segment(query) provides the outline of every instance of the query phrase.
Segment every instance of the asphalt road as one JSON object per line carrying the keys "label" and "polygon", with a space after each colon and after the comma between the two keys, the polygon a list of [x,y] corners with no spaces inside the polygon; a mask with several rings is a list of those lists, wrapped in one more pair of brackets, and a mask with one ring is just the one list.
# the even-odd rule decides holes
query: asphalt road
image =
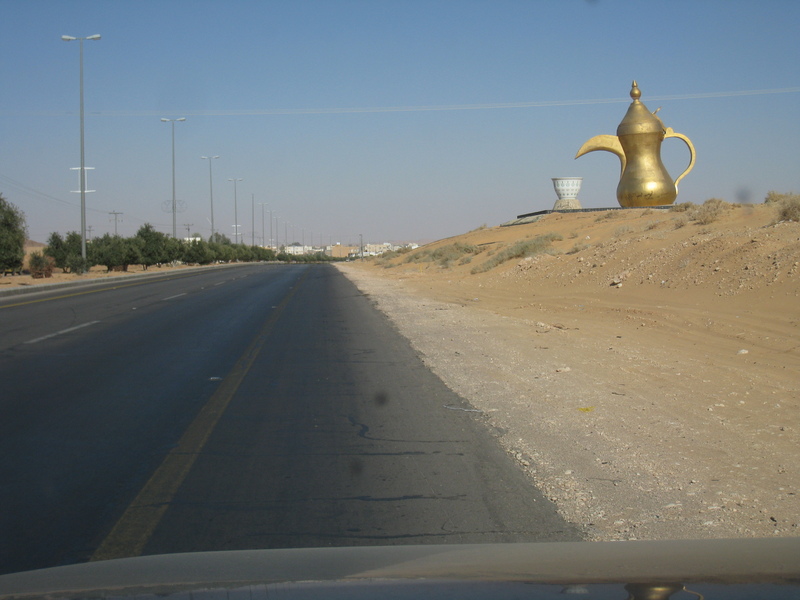
{"label": "asphalt road", "polygon": [[248,265],[0,299],[0,573],[124,556],[210,550],[399,544],[507,542],[581,539],[503,452],[477,413],[426,369],[414,351],[364,295],[330,265]]}

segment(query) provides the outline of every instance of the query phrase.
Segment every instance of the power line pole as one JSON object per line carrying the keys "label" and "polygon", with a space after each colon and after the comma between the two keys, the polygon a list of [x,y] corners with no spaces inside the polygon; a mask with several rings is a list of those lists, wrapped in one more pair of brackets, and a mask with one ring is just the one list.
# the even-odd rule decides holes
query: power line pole
{"label": "power line pole", "polygon": [[191,223],[184,223],[183,226],[186,227],[187,231],[187,238],[191,237],[190,232],[190,228],[195,224]]}
{"label": "power line pole", "polygon": [[175,122],[182,122],[186,120],[185,117],[174,119],[161,118],[161,122],[167,122],[171,123],[172,135],[172,237],[177,238],[176,219],[177,207],[175,183],[175,133],[174,126]]}
{"label": "power line pole", "polygon": [[108,214],[113,215],[115,226],[115,236],[118,235],[117,226],[118,221],[118,217],[123,215],[125,213],[114,211],[108,213]]}
{"label": "power line pole", "polygon": [[255,246],[255,208],[254,192],[251,195],[251,224],[252,228],[251,235],[251,246]]}
{"label": "power line pole", "polygon": [[83,40],[100,40],[101,36],[98,33],[90,36],[79,38],[62,34],[61,39],[65,41],[72,41],[79,40],[79,56],[80,60],[79,81],[80,107],[80,183],[81,205],[81,255],[84,261],[87,259],[86,240],[86,201],[85,194],[92,190],[86,190],[86,176],[84,138],[84,87]]}
{"label": "power line pole", "polygon": [[88,232],[88,239],[91,240],[92,233],[94,228],[93,226],[87,226],[86,228]]}

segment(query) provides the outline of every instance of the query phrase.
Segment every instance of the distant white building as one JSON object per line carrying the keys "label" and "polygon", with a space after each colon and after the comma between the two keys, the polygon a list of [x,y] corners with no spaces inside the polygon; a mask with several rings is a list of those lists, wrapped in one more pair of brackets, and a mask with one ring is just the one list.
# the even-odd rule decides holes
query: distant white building
{"label": "distant white building", "polygon": [[405,248],[414,249],[418,247],[418,244],[414,243],[402,244],[400,245],[387,242],[377,244],[364,244],[364,256],[377,256],[392,251],[397,251]]}
{"label": "distant white building", "polygon": [[286,254],[293,255],[313,254],[322,253],[335,258],[357,258],[361,256],[363,250],[363,256],[377,256],[387,252],[400,250],[404,248],[414,249],[420,246],[415,243],[410,243],[398,245],[392,243],[387,242],[378,244],[364,244],[363,248],[356,245],[345,245],[338,243],[324,247],[318,246],[307,246],[299,245],[282,246],[279,251],[285,252]]}
{"label": "distant white building", "polygon": [[315,254],[325,252],[323,248],[314,246],[302,245],[291,245],[283,247],[282,251],[289,255],[298,256],[296,255]]}

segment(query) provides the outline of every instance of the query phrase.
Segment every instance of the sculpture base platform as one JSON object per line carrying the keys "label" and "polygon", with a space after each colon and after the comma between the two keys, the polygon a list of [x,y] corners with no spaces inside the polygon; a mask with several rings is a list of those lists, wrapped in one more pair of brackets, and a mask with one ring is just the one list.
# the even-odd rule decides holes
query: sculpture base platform
{"label": "sculpture base platform", "polygon": [[580,202],[577,198],[563,198],[556,201],[552,209],[553,211],[572,210],[579,210],[582,208]]}
{"label": "sculpture base platform", "polygon": [[558,213],[577,212],[600,212],[614,210],[641,210],[645,209],[660,210],[667,210],[673,207],[673,205],[658,205],[660,206],[642,207],[623,207],[619,206],[600,208],[576,208],[562,209],[554,207],[553,209],[539,211],[518,215],[516,219],[499,225],[502,227],[526,224],[534,222],[541,218],[542,216],[556,212]]}

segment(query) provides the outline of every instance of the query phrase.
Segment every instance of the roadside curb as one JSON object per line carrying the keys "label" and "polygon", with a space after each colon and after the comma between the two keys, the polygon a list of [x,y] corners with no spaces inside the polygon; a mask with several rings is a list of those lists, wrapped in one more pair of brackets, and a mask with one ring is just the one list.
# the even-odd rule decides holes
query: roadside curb
{"label": "roadside curb", "polygon": [[124,281],[130,281],[144,277],[149,277],[155,279],[172,276],[182,273],[187,273],[210,269],[250,265],[255,263],[233,263],[195,267],[165,272],[147,272],[109,277],[40,284],[0,290],[0,299],[13,296],[47,292],[65,288],[75,288],[97,286]]}

